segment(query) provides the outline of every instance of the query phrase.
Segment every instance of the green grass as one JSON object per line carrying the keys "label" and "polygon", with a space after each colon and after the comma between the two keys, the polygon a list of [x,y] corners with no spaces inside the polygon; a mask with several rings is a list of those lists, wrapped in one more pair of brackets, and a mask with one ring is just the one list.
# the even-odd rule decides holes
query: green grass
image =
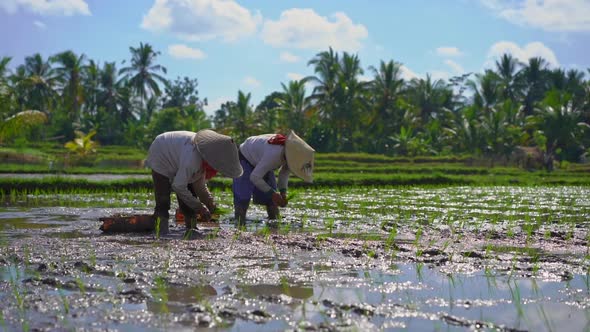
{"label": "green grass", "polygon": [[[362,153],[317,153],[313,184],[307,184],[292,175],[288,185],[293,188],[309,187],[388,186],[448,185],[590,185],[590,165],[565,163],[563,168],[550,173],[540,170],[532,172],[517,168],[499,165],[492,168],[484,161],[477,161],[469,156],[453,156],[406,158],[392,157]],[[99,147],[99,153],[91,158],[74,163],[67,161],[65,148],[58,145],[46,143],[33,145],[26,148],[0,148],[0,173],[29,173],[56,174],[42,179],[0,178],[0,193],[7,195],[13,192],[32,192],[36,190],[48,191],[71,192],[82,190],[89,192],[105,191],[110,192],[137,190],[151,190],[152,186],[149,169],[142,166],[147,151],[129,147],[115,146]],[[95,173],[145,175],[145,177],[112,181],[92,181],[59,177],[58,174],[97,174]],[[217,177],[210,180],[210,188],[229,188],[232,179]]]}
{"label": "green grass", "polygon": [[[489,174],[485,175],[451,174],[436,173],[426,174],[397,173],[391,174],[373,174],[361,173],[357,174],[319,173],[315,175],[314,183],[310,184],[292,176],[289,182],[289,188],[353,187],[358,186],[447,186],[468,185],[475,186],[498,185],[517,185],[524,186],[547,185],[590,185],[590,177],[579,174],[562,173],[542,174],[523,172],[507,175],[499,175]],[[37,191],[66,193],[89,192],[152,191],[153,184],[151,178],[147,175],[143,178],[131,178],[122,180],[100,181],[53,176],[41,178],[0,178],[0,195],[8,195],[15,193],[31,193]],[[232,179],[216,177],[209,182],[209,188],[230,188]]]}

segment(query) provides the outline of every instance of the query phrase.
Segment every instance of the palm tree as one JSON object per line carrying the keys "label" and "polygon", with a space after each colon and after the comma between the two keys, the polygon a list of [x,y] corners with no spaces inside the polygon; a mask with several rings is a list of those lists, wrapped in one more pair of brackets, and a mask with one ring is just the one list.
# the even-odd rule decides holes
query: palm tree
{"label": "palm tree", "polygon": [[369,120],[370,128],[376,129],[380,132],[387,128],[391,128],[396,129],[399,124],[400,118],[399,110],[396,104],[398,98],[402,95],[404,88],[404,79],[400,76],[402,75],[401,68],[402,64],[391,60],[386,63],[381,61],[378,69],[370,65],[369,69],[374,73],[374,79],[370,84],[370,88],[372,99],[372,111]]}
{"label": "palm tree", "polygon": [[479,122],[482,139],[485,144],[483,149],[490,157],[491,166],[494,167],[494,162],[497,157],[504,157],[506,162],[508,157],[517,145],[517,139],[522,131],[521,127],[516,125],[512,122],[520,110],[512,105],[514,104],[508,99],[501,104],[496,105],[480,116]]}
{"label": "palm tree", "polygon": [[340,62],[340,70],[336,93],[336,106],[333,118],[337,130],[336,137],[341,144],[344,151],[354,151],[356,142],[364,136],[359,133],[357,136],[362,111],[368,108],[366,101],[365,95],[370,83],[361,81],[357,78],[364,73],[357,55],[352,55],[344,52]]}
{"label": "palm tree", "polygon": [[154,51],[151,45],[140,43],[139,48],[129,47],[132,57],[130,66],[121,69],[120,74],[123,74],[132,90],[139,96],[143,104],[151,95],[160,96],[162,92],[157,82],[166,85],[168,81],[157,73],[161,72],[165,74],[167,71],[165,67],[155,64],[156,57],[162,53]]}
{"label": "palm tree", "polygon": [[443,134],[447,141],[451,142],[451,146],[455,152],[462,152],[477,153],[481,151],[481,143],[482,139],[477,121],[478,121],[477,116],[478,113],[475,107],[470,106],[464,108],[456,114],[452,123],[443,128]]}
{"label": "palm tree", "polygon": [[234,106],[229,109],[230,113],[229,116],[230,122],[233,126],[233,137],[239,142],[243,142],[246,138],[250,136],[250,132],[252,128],[252,124],[251,121],[253,117],[253,113],[252,108],[250,105],[251,93],[245,94],[240,90],[238,93],[238,97],[237,101]]}
{"label": "palm tree", "polygon": [[256,106],[254,114],[254,121],[257,125],[258,133],[273,133],[277,131],[281,125],[279,123],[279,105],[277,101],[282,95],[282,92],[275,91],[268,95]]}
{"label": "palm tree", "polygon": [[340,69],[339,56],[333,51],[332,47],[328,50],[317,54],[313,59],[308,62],[308,65],[313,65],[315,76],[310,76],[306,78],[310,83],[315,84],[315,86],[310,97],[311,100],[314,101],[319,115],[322,120],[329,120],[333,115],[336,104],[336,91]]}
{"label": "palm tree", "polygon": [[358,76],[363,73],[358,56],[344,53],[341,60],[330,47],[329,51],[319,53],[307,64],[314,65],[314,71],[317,76],[311,76],[307,79],[312,83],[316,83],[310,99],[315,102],[314,106],[321,121],[330,122],[327,145],[335,145],[337,150],[345,149],[350,150],[353,146],[353,133],[358,125],[359,111],[363,105],[361,97],[366,89],[367,84],[358,80]]}
{"label": "palm tree", "polygon": [[310,83],[315,85],[309,98],[312,102],[317,116],[320,121],[319,126],[323,127],[319,130],[321,134],[313,135],[322,137],[322,145],[325,146],[335,147],[339,143],[336,137],[336,131],[333,125],[329,125],[337,106],[336,97],[336,91],[340,69],[339,55],[331,48],[327,51],[317,53],[315,57],[307,63],[313,66],[315,75],[307,77]]}
{"label": "palm tree", "polygon": [[4,118],[3,114],[9,112],[10,108],[9,102],[10,96],[8,77],[9,70],[8,69],[8,65],[11,60],[11,57],[2,57],[0,60],[0,121]]}
{"label": "palm tree", "polygon": [[310,117],[312,108],[308,97],[306,97],[305,84],[309,80],[305,78],[298,81],[290,81],[287,86],[283,83],[281,83],[283,91],[275,100],[277,104],[277,109],[279,113],[280,124],[283,131],[290,128],[300,135],[305,136],[307,132],[306,119]]}
{"label": "palm tree", "polygon": [[235,102],[231,101],[228,101],[222,104],[221,104],[219,109],[215,111],[213,119],[213,123],[215,130],[219,132],[227,135],[231,135],[233,128],[231,124],[231,120],[230,116],[232,111],[236,106]]}
{"label": "palm tree", "polygon": [[570,69],[567,73],[566,90],[572,97],[572,106],[577,109],[581,109],[584,104],[584,100],[586,96],[584,76],[585,76],[584,72],[574,69]]}
{"label": "palm tree", "polygon": [[10,57],[4,57],[0,58],[0,88],[4,88],[8,84],[8,80],[7,76],[8,72],[9,74],[8,65],[12,58]]}
{"label": "palm tree", "polygon": [[530,58],[528,64],[526,64],[519,74],[519,79],[524,88],[524,98],[523,102],[525,115],[531,115],[533,112],[535,104],[542,100],[549,87],[548,80],[549,72],[547,68],[549,64],[542,58],[537,57],[533,58]]}
{"label": "palm tree", "polygon": [[[540,106],[535,109],[535,115],[528,118],[528,125],[540,131],[543,136],[544,146],[541,147],[545,154],[545,165],[547,170],[552,170],[553,166],[553,161],[560,149],[564,155],[568,153],[568,148],[581,144],[581,137],[590,126],[588,123],[582,122],[582,114],[579,110],[572,107],[573,104],[570,96],[554,90],[549,93]],[[583,151],[582,148],[577,150]]]}
{"label": "palm tree", "polygon": [[95,123],[98,112],[100,89],[100,78],[101,74],[100,67],[94,60],[90,60],[88,64],[84,69],[82,81],[83,89],[83,93],[85,97],[84,110],[91,122]]}
{"label": "palm tree", "polygon": [[82,83],[82,73],[85,69],[86,56],[82,53],[79,57],[71,51],[65,51],[54,56],[51,60],[59,65],[55,69],[62,86],[62,96],[66,105],[67,111],[69,115],[69,119],[73,122],[79,121],[80,117],[80,110],[81,106],[84,101],[84,93]]}
{"label": "palm tree", "polygon": [[496,73],[490,70],[486,70],[484,74],[475,74],[475,80],[468,80],[467,86],[473,91],[473,105],[485,113],[489,112],[500,100],[502,89],[500,78]]}
{"label": "palm tree", "polygon": [[410,83],[408,91],[409,102],[416,107],[422,123],[425,124],[432,117],[437,117],[445,108],[449,109],[453,109],[453,92],[447,84],[442,80],[437,80],[433,81],[430,74],[427,74],[426,79],[413,79]]}
{"label": "palm tree", "polygon": [[510,99],[514,103],[517,99],[520,93],[516,78],[517,78],[519,71],[519,67],[520,65],[517,59],[510,54],[504,53],[498,62],[496,60],[496,72],[499,78],[502,91],[502,96],[506,99]]}
{"label": "palm tree", "polygon": [[28,109],[39,110],[48,113],[51,109],[57,95],[55,89],[58,82],[56,74],[49,61],[44,60],[38,52],[32,56],[26,57],[24,65],[19,66],[16,72],[11,78],[16,90],[18,102],[20,106],[21,111]]}
{"label": "palm tree", "polygon": [[[118,112],[117,106],[121,98],[120,95],[119,90],[122,84],[118,79],[116,64],[113,62],[105,62],[100,74],[100,88],[99,101],[100,105],[104,107],[108,113],[115,114]],[[123,119],[124,121],[127,119]]]}

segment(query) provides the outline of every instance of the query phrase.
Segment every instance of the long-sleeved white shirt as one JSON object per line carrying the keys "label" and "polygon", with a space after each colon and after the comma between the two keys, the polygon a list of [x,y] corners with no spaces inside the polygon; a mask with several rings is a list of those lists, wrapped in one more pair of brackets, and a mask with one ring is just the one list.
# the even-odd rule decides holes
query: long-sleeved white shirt
{"label": "long-sleeved white shirt", "polygon": [[273,171],[280,168],[278,179],[278,188],[283,190],[287,189],[290,171],[287,165],[284,149],[284,145],[274,145],[267,143],[268,139],[275,135],[271,134],[266,134],[247,138],[240,146],[240,151],[244,156],[254,167],[249,179],[257,188],[263,192],[267,192],[273,189],[262,179],[269,171]]}
{"label": "long-sleeved white shirt", "polygon": [[188,190],[188,183],[193,184],[193,188],[200,198],[204,194],[209,194],[206,184],[204,171],[201,166],[203,160],[197,148],[192,142],[195,135],[195,132],[183,131],[173,131],[158,135],[150,146],[145,165],[158,173],[168,177],[171,181],[172,190],[177,194],[178,198],[184,202],[191,208],[195,210],[201,207],[201,201]]}

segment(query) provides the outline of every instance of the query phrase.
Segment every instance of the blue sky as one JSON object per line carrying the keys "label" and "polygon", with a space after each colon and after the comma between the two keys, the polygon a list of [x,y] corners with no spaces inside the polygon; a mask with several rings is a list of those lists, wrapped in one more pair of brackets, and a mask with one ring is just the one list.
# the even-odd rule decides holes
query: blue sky
{"label": "blue sky", "polygon": [[37,52],[46,57],[68,49],[100,62],[120,61],[130,59],[129,46],[137,47],[140,42],[148,43],[161,53],[157,60],[168,69],[167,78],[186,76],[199,79],[199,95],[210,102],[206,109],[210,114],[223,102],[237,99],[238,90],[251,93],[254,106],[270,93],[281,90],[281,83],[313,74],[313,69],[306,64],[316,54],[331,46],[336,50],[358,53],[367,80],[372,76],[368,66],[378,66],[380,61],[394,60],[403,64],[405,78],[424,77],[428,72],[435,78],[447,78],[467,72],[480,72],[493,63],[497,56],[507,52],[524,61],[533,56],[543,56],[553,67],[574,68],[586,71],[590,64],[590,0],[324,0],[318,1],[261,0],[0,0],[0,56],[11,56],[13,66],[23,63],[24,58]]}

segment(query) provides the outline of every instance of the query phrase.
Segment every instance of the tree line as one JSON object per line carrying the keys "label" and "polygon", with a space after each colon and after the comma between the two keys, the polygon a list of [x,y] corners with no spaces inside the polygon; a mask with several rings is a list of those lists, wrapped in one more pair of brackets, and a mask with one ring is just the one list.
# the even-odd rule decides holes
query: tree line
{"label": "tree line", "polygon": [[[319,152],[364,152],[400,156],[467,154],[505,161],[519,146],[537,147],[543,154],[548,165],[554,160],[580,161],[587,153],[590,142],[590,82],[583,71],[573,69],[551,68],[545,59],[536,56],[523,63],[509,54],[501,55],[492,68],[480,73],[468,73],[445,80],[427,75],[423,78],[403,79],[402,64],[393,60],[381,61],[377,67],[369,66],[370,79],[363,79],[365,72],[357,55],[345,52],[339,53],[331,49],[316,54],[308,63],[315,73],[311,76],[281,84],[280,89],[268,95],[256,106],[251,104],[251,94],[239,90],[235,101],[227,101],[209,118],[203,109],[208,100],[198,97],[198,79],[185,77],[172,80],[166,78],[166,68],[156,63],[160,54],[148,44],[140,43],[139,47],[130,47],[131,58],[128,63],[107,62],[100,64],[85,55],[67,51],[45,58],[38,53],[28,57],[12,71],[8,68],[12,58],[0,57],[0,144],[26,141],[45,140],[69,141],[77,130],[84,132],[96,131],[96,139],[102,144],[119,144],[146,147],[157,134],[171,130],[198,130],[212,127],[241,141],[250,135],[294,130]],[[31,113],[33,109],[42,121],[20,121],[19,130],[14,130],[14,119]]]}

